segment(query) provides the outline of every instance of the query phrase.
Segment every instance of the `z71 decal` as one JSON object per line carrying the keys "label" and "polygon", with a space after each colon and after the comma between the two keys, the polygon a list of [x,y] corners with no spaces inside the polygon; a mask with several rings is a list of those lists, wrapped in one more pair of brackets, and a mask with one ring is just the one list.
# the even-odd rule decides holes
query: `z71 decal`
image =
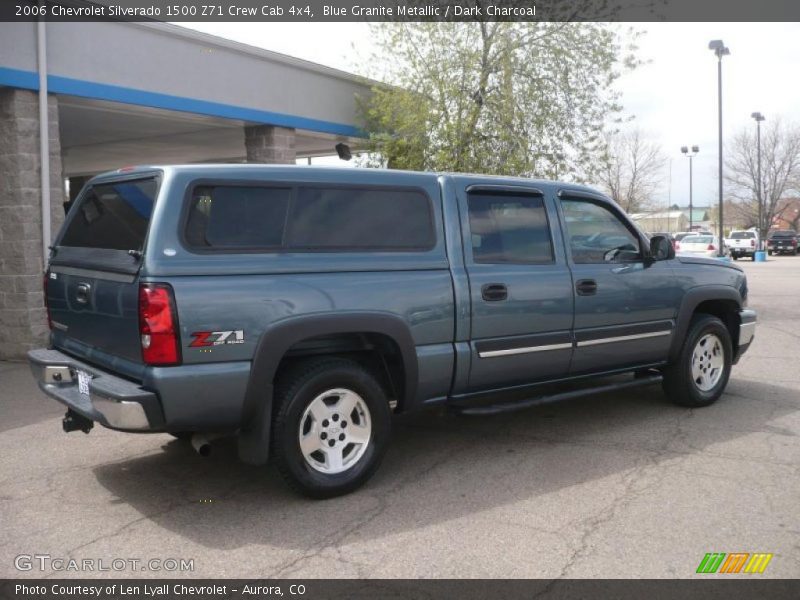
{"label": "z71 decal", "polygon": [[191,333],[191,336],[195,338],[189,345],[191,347],[205,347],[232,344],[244,344],[244,334],[243,330],[234,330],[232,331],[203,331]]}

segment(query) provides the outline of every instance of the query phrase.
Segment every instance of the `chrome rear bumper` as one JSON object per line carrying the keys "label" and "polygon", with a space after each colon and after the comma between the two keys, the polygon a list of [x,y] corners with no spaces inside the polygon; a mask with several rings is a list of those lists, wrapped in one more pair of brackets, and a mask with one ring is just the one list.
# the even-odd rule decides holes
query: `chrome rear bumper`
{"label": "chrome rear bumper", "polygon": [[[138,384],[93,367],[57,350],[49,349],[37,349],[29,352],[28,357],[32,373],[42,391],[74,411],[109,428],[133,431],[145,431],[158,430],[164,422],[158,398],[155,393],[145,390]],[[90,377],[84,379],[84,390],[79,387],[79,370]]]}

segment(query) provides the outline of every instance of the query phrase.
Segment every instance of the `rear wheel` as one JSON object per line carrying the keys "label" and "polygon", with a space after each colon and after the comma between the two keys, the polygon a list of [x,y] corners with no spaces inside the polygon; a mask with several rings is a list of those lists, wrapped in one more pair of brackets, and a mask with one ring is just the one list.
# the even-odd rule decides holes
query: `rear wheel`
{"label": "rear wheel", "polygon": [[332,358],[312,361],[292,370],[279,380],[275,398],[278,408],[273,427],[273,452],[279,471],[291,486],[305,495],[316,498],[326,498],[348,493],[365,483],[376,471],[388,445],[391,426],[391,414],[388,401],[381,386],[373,375],[359,364],[345,359]]}
{"label": "rear wheel", "polygon": [[704,313],[693,316],[686,338],[676,361],[663,370],[663,388],[670,400],[679,405],[689,407],[703,407],[713,404],[722,394],[726,386],[730,375],[732,356],[732,345],[730,335],[727,328],[719,318]]}

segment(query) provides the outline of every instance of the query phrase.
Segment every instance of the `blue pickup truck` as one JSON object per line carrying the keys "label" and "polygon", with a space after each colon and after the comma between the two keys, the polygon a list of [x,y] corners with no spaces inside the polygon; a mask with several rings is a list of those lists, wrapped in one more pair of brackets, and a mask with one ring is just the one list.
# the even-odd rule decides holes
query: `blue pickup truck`
{"label": "blue pickup truck", "polygon": [[612,200],[591,189],[567,183],[470,175],[261,165],[189,165],[124,169],[96,177],[82,190],[55,241],[44,281],[51,332],[50,347],[29,352],[29,362],[42,390],[68,407],[63,429],[89,431],[94,422],[125,432],[163,432],[189,439],[202,454],[213,436],[237,434],[240,459],[257,466],[272,458],[291,485],[312,497],[328,497],[354,490],[375,472],[389,441],[392,414],[441,406],[465,413],[491,414],[591,393],[661,383],[669,399],[688,408],[710,405],[722,395],[732,367],[753,340],[756,316],[747,306],[747,279],[738,266],[713,259],[676,257],[667,237],[647,238]]}

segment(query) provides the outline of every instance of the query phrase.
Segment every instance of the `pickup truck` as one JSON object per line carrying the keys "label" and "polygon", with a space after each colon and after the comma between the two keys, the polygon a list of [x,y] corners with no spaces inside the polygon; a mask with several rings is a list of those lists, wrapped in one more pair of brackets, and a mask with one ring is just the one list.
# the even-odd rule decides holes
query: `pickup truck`
{"label": "pickup truck", "polygon": [[767,240],[767,250],[769,255],[778,254],[786,254],[797,255],[798,251],[798,234],[793,230],[774,230],[769,233]]}
{"label": "pickup truck", "polygon": [[441,406],[467,414],[488,415],[587,394],[661,384],[668,398],[684,407],[705,407],[721,397],[733,366],[754,338],[756,313],[747,307],[746,275],[736,265],[703,258],[677,257],[665,236],[646,237],[613,201],[592,189],[568,183],[471,175],[264,165],[193,165],[129,168],[95,177],[81,191],[55,240],[44,280],[51,346],[29,352],[29,363],[42,391],[67,407],[64,430],[89,432],[94,423],[125,432],[163,432],[190,439],[200,453],[208,452],[211,437],[236,434],[240,459],[257,466],[272,458],[291,486],[312,497],[329,497],[355,490],[375,472],[389,442],[393,414]]}
{"label": "pickup truck", "polygon": [[755,254],[758,248],[758,234],[754,231],[747,231],[732,231],[729,237],[725,239],[725,243],[728,247],[732,258],[736,260],[741,257],[745,257],[749,256],[755,262]]}

